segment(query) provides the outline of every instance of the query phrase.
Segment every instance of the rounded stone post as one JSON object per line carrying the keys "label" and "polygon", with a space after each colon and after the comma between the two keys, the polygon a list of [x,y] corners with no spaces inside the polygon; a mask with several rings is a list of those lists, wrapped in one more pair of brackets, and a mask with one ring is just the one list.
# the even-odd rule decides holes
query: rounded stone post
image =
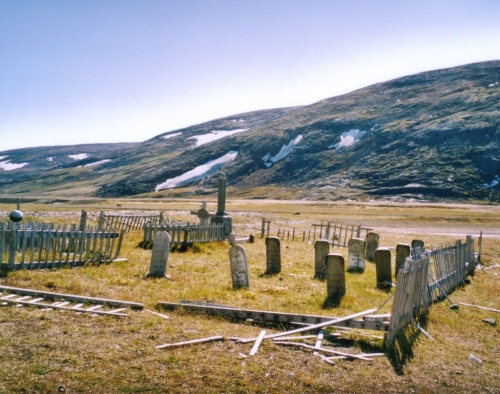
{"label": "rounded stone post", "polygon": [[226,192],[226,176],[222,171],[219,175],[218,182],[218,202],[216,216],[225,216],[226,214],[225,210]]}
{"label": "rounded stone post", "polygon": [[406,260],[410,255],[411,250],[409,244],[397,244],[396,250],[395,271],[395,277],[397,277],[399,271],[405,264]]}
{"label": "rounded stone post", "polygon": [[379,243],[379,234],[377,233],[372,232],[368,232],[366,236],[366,250],[365,255],[367,260],[371,261],[375,261],[375,251],[377,250]]}
{"label": "rounded stone post", "polygon": [[315,253],[315,272],[314,277],[321,279],[325,278],[326,272],[326,264],[325,266],[326,257],[329,253],[329,242],[325,240],[319,240],[314,243]]}
{"label": "rounded stone post", "polygon": [[344,258],[341,254],[335,253],[331,253],[326,256],[325,264],[326,268],[327,290],[327,296],[328,298],[341,296],[345,295],[346,291],[345,284],[345,279]]}
{"label": "rounded stone post", "polygon": [[378,248],[375,253],[376,272],[376,276],[377,286],[382,287],[386,286],[386,282],[392,283],[391,262],[391,251],[387,248]]}
{"label": "rounded stone post", "polygon": [[361,272],[365,270],[365,241],[359,238],[351,238],[348,242],[348,270],[351,271],[361,271]]}
{"label": "rounded stone post", "polygon": [[280,242],[279,238],[275,237],[267,237],[265,242],[266,248],[266,263],[267,267],[266,274],[277,274],[281,272],[281,259]]}

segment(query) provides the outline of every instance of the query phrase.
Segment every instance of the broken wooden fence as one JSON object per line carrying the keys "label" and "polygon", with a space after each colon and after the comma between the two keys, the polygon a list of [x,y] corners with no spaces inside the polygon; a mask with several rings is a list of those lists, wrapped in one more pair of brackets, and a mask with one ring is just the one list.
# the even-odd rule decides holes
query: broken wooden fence
{"label": "broken wooden fence", "polygon": [[23,223],[22,227],[19,223],[3,222],[0,225],[0,267],[9,271],[20,269],[31,269],[81,265],[86,262],[107,262],[118,258],[124,234],[124,229],[119,234],[111,228],[104,231],[95,226],[91,226],[81,229],[74,225],[62,225],[31,223]]}
{"label": "broken wooden fence", "polygon": [[459,239],[454,246],[449,246],[427,252],[423,250],[413,251],[403,267],[398,272],[390,321],[385,340],[386,345],[393,346],[397,333],[407,326],[418,322],[419,318],[428,311],[430,305],[445,298],[451,291],[464,284],[467,274],[473,274],[475,266],[474,245],[472,237],[468,236],[465,245]]}
{"label": "broken wooden fence", "polygon": [[226,237],[223,224],[198,225],[184,224],[165,224],[163,225],[159,224],[155,225],[150,223],[145,223],[143,229],[144,231],[143,244],[150,244],[154,239],[157,232],[162,231],[166,231],[170,236],[171,244],[196,243],[204,243],[222,241],[226,239]]}
{"label": "broken wooden fence", "polygon": [[99,220],[99,228],[103,228],[106,221],[109,225],[117,231],[124,229],[126,233],[142,229],[145,224],[148,223],[155,225],[167,224],[167,222],[163,216],[163,211],[158,215],[114,215],[106,214],[101,210]]}
{"label": "broken wooden fence", "polygon": [[[332,225],[331,221],[326,222],[328,223],[312,224],[312,228],[307,231],[302,231],[294,226],[291,230],[279,228],[277,232],[277,237],[282,240],[301,240],[304,242],[314,241],[317,239],[321,239],[328,240],[332,246],[343,247],[348,247],[349,240],[353,238],[366,238],[366,234],[373,229],[371,229],[362,227],[362,225],[335,223]],[[267,224],[267,233],[269,236],[269,229],[270,221],[263,220],[261,235],[265,233],[265,224]]]}

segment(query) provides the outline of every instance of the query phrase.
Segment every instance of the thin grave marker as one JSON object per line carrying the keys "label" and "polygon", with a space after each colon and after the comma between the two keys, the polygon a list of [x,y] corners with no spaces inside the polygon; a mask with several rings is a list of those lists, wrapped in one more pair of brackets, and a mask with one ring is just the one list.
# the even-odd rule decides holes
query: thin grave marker
{"label": "thin grave marker", "polygon": [[231,271],[232,283],[233,289],[245,288],[249,288],[249,279],[247,261],[246,251],[244,247],[238,244],[233,244],[229,251]]}
{"label": "thin grave marker", "polygon": [[168,258],[170,247],[170,237],[168,233],[164,231],[161,231],[156,234],[154,241],[151,260],[150,267],[150,271],[148,276],[153,277],[166,277]]}

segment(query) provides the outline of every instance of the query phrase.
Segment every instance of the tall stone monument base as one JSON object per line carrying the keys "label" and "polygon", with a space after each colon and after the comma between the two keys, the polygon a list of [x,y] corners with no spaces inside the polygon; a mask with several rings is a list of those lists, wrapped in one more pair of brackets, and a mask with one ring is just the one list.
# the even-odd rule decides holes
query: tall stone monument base
{"label": "tall stone monument base", "polygon": [[226,238],[231,232],[232,234],[232,218],[229,216],[215,216],[210,219],[211,224],[224,224],[224,231]]}

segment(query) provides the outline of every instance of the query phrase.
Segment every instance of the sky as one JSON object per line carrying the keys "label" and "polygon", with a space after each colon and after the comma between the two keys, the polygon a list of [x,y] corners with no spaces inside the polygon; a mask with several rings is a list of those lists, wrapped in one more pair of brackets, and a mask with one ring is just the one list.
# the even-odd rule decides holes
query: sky
{"label": "sky", "polygon": [[160,134],[223,117],[256,110],[311,104],[323,99],[347,93],[372,84],[419,72],[490,60],[500,60],[500,0],[107,0],[0,0],[0,151],[24,147],[116,142],[141,142]]}

